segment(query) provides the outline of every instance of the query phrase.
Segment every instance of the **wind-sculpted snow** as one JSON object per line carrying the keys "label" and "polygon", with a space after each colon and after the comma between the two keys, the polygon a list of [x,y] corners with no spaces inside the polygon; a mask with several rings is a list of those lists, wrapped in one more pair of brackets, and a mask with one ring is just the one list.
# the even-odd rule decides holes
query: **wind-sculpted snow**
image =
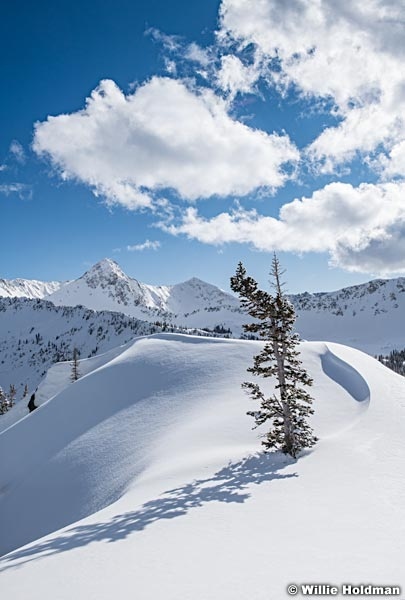
{"label": "wind-sculpted snow", "polygon": [[[62,365],[53,366],[39,392],[57,395],[0,435],[0,456],[7,456],[0,471],[0,552],[21,548],[3,559],[2,585],[9,597],[47,600],[75,598],[87,600],[91,585],[93,595],[105,600],[116,590],[128,590],[139,599],[159,598],[159,585],[168,599],[213,598],[220,584],[223,599],[284,597],[286,583],[314,578],[314,548],[317,570],[326,580],[360,578],[393,581],[400,564],[398,550],[403,541],[397,525],[405,515],[402,497],[405,488],[400,474],[405,454],[403,435],[405,381],[365,354],[336,344],[303,343],[300,347],[305,365],[314,379],[314,428],[321,441],[297,462],[278,454],[260,455],[259,430],[252,430],[246,412],[252,405],[240,388],[247,367],[263,343],[156,333],[80,363],[84,376],[73,384],[68,382]],[[301,560],[291,565],[291,539]],[[62,574],[70,579],[69,589],[59,588]],[[274,384],[267,380],[266,393],[271,393]],[[208,583],[215,587],[209,595]]]}
{"label": "wind-sculpted snow", "polygon": [[62,366],[53,366],[42,386],[43,393],[61,390],[50,401],[0,436],[0,453],[8,456],[0,475],[0,521],[2,551],[17,549],[2,559],[2,592],[14,600],[72,600],[124,598],[183,600],[232,600],[286,598],[287,583],[324,580],[338,583],[365,581],[400,583],[405,547],[400,525],[405,519],[403,468],[405,453],[403,437],[405,381],[359,351],[334,344],[302,343],[302,358],[314,379],[315,415],[312,423],[321,440],[313,450],[294,462],[279,454],[260,454],[258,432],[251,430],[245,412],[251,406],[240,387],[246,368],[262,343],[158,334],[80,363],[86,376],[70,385]]}
{"label": "wind-sculpted snow", "polygon": [[[146,466],[148,452],[158,436],[167,433],[167,426],[193,410],[195,389],[201,389],[204,395],[201,400],[212,405],[216,397],[214,382],[226,381],[225,369],[243,353],[250,355],[250,347],[234,347],[235,351],[225,352],[222,361],[215,360],[219,353],[210,351],[217,345],[223,348],[226,342],[220,340],[177,336],[155,338],[142,338],[123,347],[121,352],[110,353],[110,360],[67,387],[46,404],[0,435],[0,456],[10,456],[2,467],[0,488],[4,495],[0,504],[2,539],[0,546],[3,553],[95,511],[117,499],[126,487]],[[26,497],[37,507],[34,520],[29,511],[20,513],[18,528],[11,517],[17,506],[23,507]],[[240,396],[238,379],[230,387]],[[218,404],[225,401],[218,392]],[[34,452],[26,452],[27,446],[35,448]]]}
{"label": "wind-sculpted snow", "polygon": [[368,402],[370,399],[370,390],[368,385],[364,378],[352,366],[335,355],[326,347],[326,352],[321,355],[321,360],[322,368],[326,375],[344,388],[353,398],[359,402]]}

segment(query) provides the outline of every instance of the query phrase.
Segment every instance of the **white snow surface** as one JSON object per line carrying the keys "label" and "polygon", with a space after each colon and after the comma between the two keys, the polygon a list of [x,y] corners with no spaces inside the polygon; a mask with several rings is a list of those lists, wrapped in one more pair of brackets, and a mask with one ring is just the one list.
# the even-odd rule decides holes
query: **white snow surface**
{"label": "white snow surface", "polygon": [[84,377],[69,385],[63,366],[54,365],[41,386],[41,393],[53,396],[40,408],[0,434],[1,475],[0,482],[1,597],[17,600],[108,600],[112,598],[146,600],[275,600],[287,598],[286,585],[293,582],[368,583],[404,586],[405,530],[404,436],[405,380],[362,352],[333,343],[301,343],[302,359],[315,381],[313,390],[315,413],[311,423],[322,441],[295,461],[277,453],[261,454],[258,433],[244,412],[253,406],[239,386],[262,343],[166,334],[139,338],[119,348],[81,362]]}
{"label": "white snow surface", "polygon": [[36,280],[28,280],[19,278],[10,280],[0,279],[0,297],[19,297],[42,298],[55,292],[61,288],[66,283],[53,281],[51,282],[44,282]]}
{"label": "white snow surface", "polygon": [[[0,432],[28,413],[27,403],[30,396],[44,377],[50,366],[56,362],[72,358],[73,348],[77,349],[83,358],[104,352],[133,339],[135,335],[143,335],[161,331],[157,326],[124,315],[105,311],[97,312],[82,307],[57,307],[50,302],[40,299],[14,298],[0,298],[0,384],[7,393],[11,383],[15,386],[17,391],[15,407],[0,417]],[[28,388],[28,396],[23,397],[25,384]],[[37,403],[42,401],[41,395],[36,394]]]}

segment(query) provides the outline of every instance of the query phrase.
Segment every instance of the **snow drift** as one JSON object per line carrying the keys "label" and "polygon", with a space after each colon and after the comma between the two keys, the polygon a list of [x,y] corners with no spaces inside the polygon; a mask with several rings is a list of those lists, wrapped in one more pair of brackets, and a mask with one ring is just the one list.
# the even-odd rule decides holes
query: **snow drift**
{"label": "snow drift", "polygon": [[339,584],[349,581],[400,584],[404,554],[405,490],[402,473],[405,456],[404,427],[405,381],[365,354],[336,344],[303,343],[301,347],[304,363],[314,380],[315,413],[312,423],[321,440],[314,450],[295,461],[278,454],[261,455],[258,435],[245,413],[251,406],[239,384],[261,343],[165,334],[141,338],[109,353],[86,361],[85,376],[71,385],[56,365],[42,385],[42,393],[56,393],[49,401],[0,435],[0,452],[3,459],[0,483],[0,509],[1,553],[16,550],[2,559],[2,587],[13,600],[119,598],[190,600],[285,598],[287,584],[322,580]]}

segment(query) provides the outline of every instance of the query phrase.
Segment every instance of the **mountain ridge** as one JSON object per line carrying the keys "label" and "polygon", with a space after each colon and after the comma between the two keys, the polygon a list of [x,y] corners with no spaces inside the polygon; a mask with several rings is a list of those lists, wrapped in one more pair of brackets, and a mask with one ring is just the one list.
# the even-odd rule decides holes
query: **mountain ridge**
{"label": "mountain ridge", "polygon": [[[59,284],[54,282],[54,289],[49,293],[44,293],[44,299],[58,306],[84,306],[92,310],[120,312],[130,317],[153,323],[157,321],[189,329],[197,328],[231,333],[235,338],[243,335],[243,325],[249,318],[241,308],[238,300],[234,295],[196,277],[175,285],[165,286],[145,284],[127,275],[113,259],[104,259],[94,265],[77,279]],[[372,354],[384,353],[405,347],[405,336],[402,332],[402,324],[405,314],[405,277],[392,279],[379,279],[329,292],[302,293],[289,295],[298,315],[296,329],[303,339],[314,340],[321,339],[350,345]],[[33,293],[32,288],[21,284],[18,289],[19,295]],[[40,288],[34,288],[37,295]],[[8,285],[7,294],[12,289]],[[2,288],[0,279],[0,297]]]}

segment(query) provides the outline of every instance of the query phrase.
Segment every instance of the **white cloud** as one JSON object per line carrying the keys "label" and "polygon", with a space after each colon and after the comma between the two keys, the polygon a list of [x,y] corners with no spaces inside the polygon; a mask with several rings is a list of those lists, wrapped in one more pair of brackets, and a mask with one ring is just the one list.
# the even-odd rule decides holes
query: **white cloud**
{"label": "white cloud", "polygon": [[176,35],[172,35],[166,34],[153,26],[145,31],[145,35],[149,36],[156,42],[162,45],[167,51],[171,52],[175,52],[179,51],[183,44],[180,36]]}
{"label": "white cloud", "polygon": [[18,163],[23,164],[25,163],[26,158],[23,146],[17,140],[13,140],[10,145],[9,150],[9,151],[13,156]]}
{"label": "white cloud", "polygon": [[210,59],[209,52],[205,49],[201,48],[199,45],[193,42],[187,46],[185,50],[184,57],[188,60],[199,63],[201,66],[206,67],[210,64]]}
{"label": "white cloud", "polygon": [[159,241],[155,240],[154,242],[148,239],[143,243],[142,243],[134,245],[128,245],[127,248],[128,251],[132,251],[157,250],[159,249],[161,245]]}
{"label": "white cloud", "polygon": [[400,177],[405,177],[405,140],[403,140],[397,144],[393,146],[388,156],[384,155],[379,155],[377,163],[381,169],[384,177],[386,178],[399,176]]}
{"label": "white cloud", "polygon": [[288,2],[277,0],[223,0],[221,6],[221,32],[219,37],[223,41],[236,40],[243,46],[253,42],[269,60],[276,60],[282,70],[272,72],[272,82],[282,89],[292,84],[303,94],[311,98],[330,98],[335,106],[335,113],[342,120],[338,126],[326,129],[310,147],[308,154],[312,160],[323,162],[323,171],[330,171],[339,163],[352,160],[356,152],[371,153],[382,143],[389,150],[393,144],[405,139],[405,73],[403,66],[405,51],[405,4],[394,0],[370,0],[366,2],[348,2],[344,0],[295,0]]}
{"label": "white cloud", "polygon": [[126,96],[111,80],[103,80],[87,101],[85,108],[75,113],[50,117],[44,122],[36,124],[33,147],[37,154],[46,156],[64,179],[75,179],[90,186],[95,194],[105,197],[109,203],[119,203],[130,209],[151,207],[153,194],[165,188],[172,188],[184,199],[191,201],[212,196],[245,195],[260,187],[275,189],[283,185],[287,177],[282,169],[284,163],[298,160],[300,154],[286,135],[269,134],[248,127],[228,116],[226,102],[207,89],[190,90],[183,82],[167,78],[155,77]]}
{"label": "white cloud", "polygon": [[7,196],[11,194],[16,194],[22,199],[30,199],[32,196],[32,189],[30,185],[21,183],[10,183],[8,184],[0,184],[0,194],[3,194]]}
{"label": "white cloud", "polygon": [[261,74],[261,67],[260,62],[256,62],[247,66],[243,64],[241,60],[236,56],[231,54],[227,54],[221,57],[221,65],[216,75],[216,81],[220,88],[229,93],[231,100],[238,92],[245,93],[254,92],[254,88]]}
{"label": "white cloud", "polygon": [[165,71],[170,75],[174,77],[177,75],[177,62],[166,57],[164,59],[165,67]]}
{"label": "white cloud", "polygon": [[161,225],[164,230],[174,235],[183,234],[207,244],[221,245],[232,242],[251,244],[256,250],[269,251],[278,250],[298,253],[313,252],[326,252],[330,254],[332,264],[352,271],[386,273],[405,272],[405,204],[403,200],[405,192],[405,183],[363,184],[356,188],[349,184],[333,183],[313,193],[311,197],[298,199],[282,206],[278,219],[258,214],[256,210],[246,211],[239,207],[231,213],[222,213],[210,219],[202,218],[194,207],[188,208],[179,225]]}

